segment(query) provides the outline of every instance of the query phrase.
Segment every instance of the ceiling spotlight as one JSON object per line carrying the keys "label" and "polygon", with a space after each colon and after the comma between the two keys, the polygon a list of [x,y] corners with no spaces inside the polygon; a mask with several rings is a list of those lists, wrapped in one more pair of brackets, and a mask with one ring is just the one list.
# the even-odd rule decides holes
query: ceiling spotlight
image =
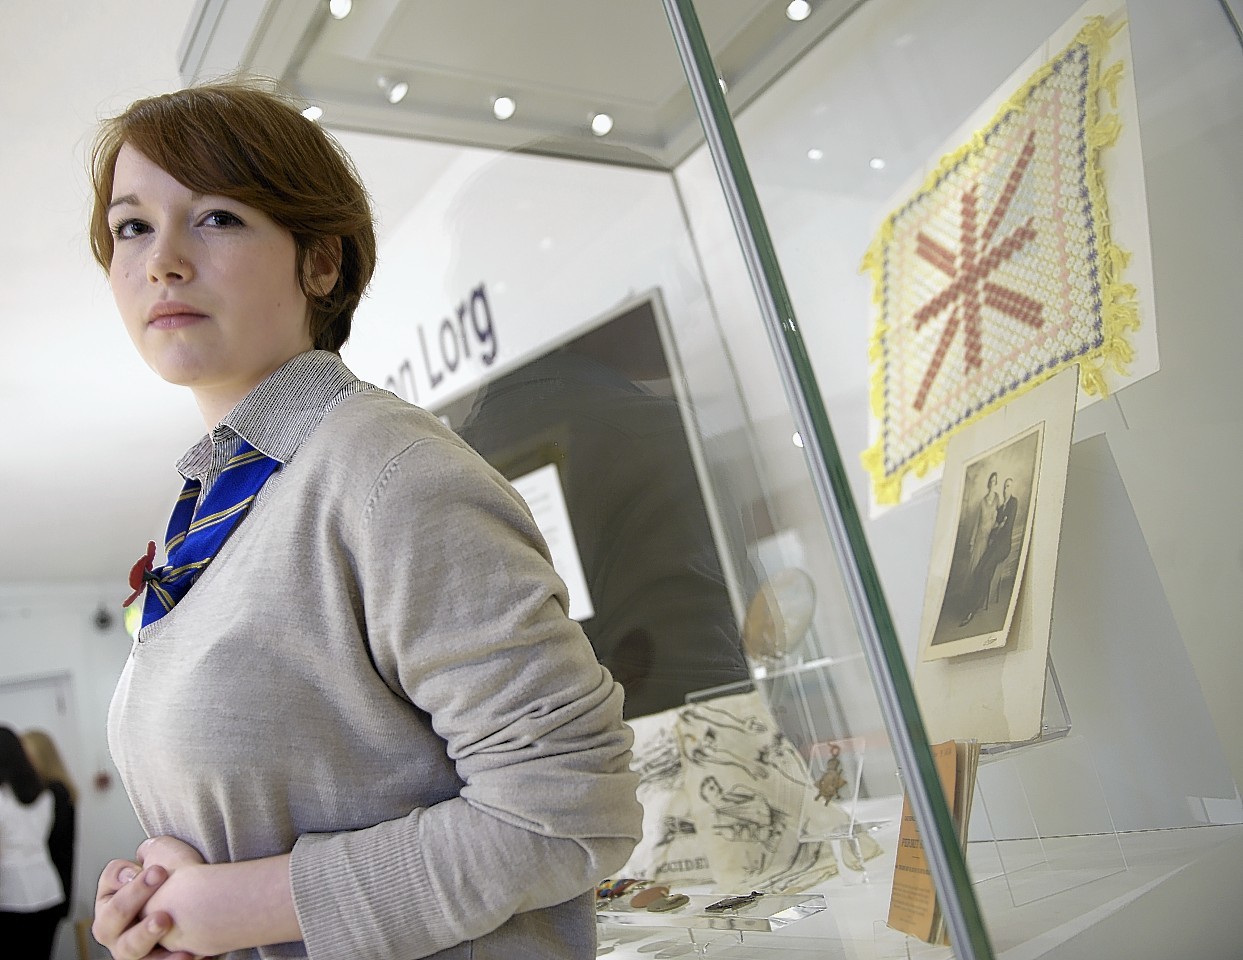
{"label": "ceiling spotlight", "polygon": [[824,158],[824,152],[820,149],[816,148],[812,148],[807,151],[808,160],[818,161]]}
{"label": "ceiling spotlight", "polygon": [[598,137],[602,137],[606,135],[613,129],[614,123],[613,119],[609,114],[603,113],[597,113],[592,117],[591,124],[592,133]]}
{"label": "ceiling spotlight", "polygon": [[323,109],[316,105],[311,105],[302,110],[301,112],[303,116],[312,121],[317,121],[323,116]]}
{"label": "ceiling spotlight", "polygon": [[513,116],[516,111],[516,103],[513,98],[506,96],[501,96],[494,99],[493,104],[493,113],[497,120],[507,120]]}
{"label": "ceiling spotlight", "polygon": [[341,20],[348,16],[352,9],[352,0],[329,0],[329,12],[334,19]]}
{"label": "ceiling spotlight", "polygon": [[870,168],[874,170],[883,170],[886,166],[886,161],[880,157],[874,157],[870,159],[869,164]]}
{"label": "ceiling spotlight", "polygon": [[395,104],[399,103],[405,98],[409,91],[409,84],[405,81],[396,81],[387,86],[385,95],[390,104]]}
{"label": "ceiling spotlight", "polygon": [[786,9],[786,15],[789,20],[794,21],[800,21],[804,20],[809,16],[811,9],[810,3],[806,0],[791,0]]}

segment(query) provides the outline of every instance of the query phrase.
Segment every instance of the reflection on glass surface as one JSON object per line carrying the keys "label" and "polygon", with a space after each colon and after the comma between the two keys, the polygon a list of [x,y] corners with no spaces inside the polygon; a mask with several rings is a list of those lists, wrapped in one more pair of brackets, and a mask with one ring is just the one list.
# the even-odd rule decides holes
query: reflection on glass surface
{"label": "reflection on glass surface", "polygon": [[511,481],[553,464],[562,485],[593,613],[581,623],[599,658],[626,690],[626,716],[643,716],[684,704],[688,694],[747,679],[738,629],[691,452],[652,300],[646,300],[586,333],[489,381],[473,398],[443,412],[452,427]]}
{"label": "reflection on glass surface", "polygon": [[[289,86],[326,111],[377,195],[383,226],[381,268],[346,357],[359,374],[443,415],[509,477],[555,465],[591,605],[583,627],[628,691],[628,716],[638,719],[754,686],[794,752],[806,762],[851,743],[852,822],[867,823],[885,852],[858,872],[847,866],[814,890],[831,908],[791,926],[807,935],[905,955],[883,930],[901,785],[829,538],[734,235],[659,5],[555,2],[521,6],[500,1],[470,5],[368,4],[331,23],[322,5],[280,5],[279,16],[303,16],[296,44],[252,44]],[[1161,369],[1078,413],[1067,487],[1050,650],[1075,735],[1027,754],[1007,750],[982,777],[988,816],[974,816],[970,859],[992,939],[1000,949],[1071,935],[1049,933],[1061,911],[1111,910],[1168,867],[1194,879],[1198,857],[1243,818],[1236,782],[1243,767],[1235,627],[1243,618],[1239,576],[1243,513],[1233,508],[1228,479],[1239,473],[1242,394],[1235,375],[1243,200],[1235,173],[1243,163],[1243,54],[1219,1],[1130,0],[1127,6],[1147,197],[1117,200],[1131,214],[1147,207]],[[858,503],[868,503],[868,480],[857,455],[869,446],[871,288],[859,265],[880,222],[943,154],[949,138],[1026,59],[1079,10],[1079,0],[822,0],[794,21],[783,2],[701,2],[705,31]],[[937,487],[864,525],[904,650],[914,655],[927,582]],[[764,584],[787,570],[806,570],[815,591],[809,622],[795,643],[769,644],[745,660],[739,629]],[[1023,888],[1026,850],[1050,831],[1107,837],[1129,868],[1072,888],[1056,870],[1101,871],[1060,846],[1046,861],[1039,903],[1020,916],[1008,891]],[[638,309],[639,291],[658,291],[665,325]],[[386,102],[379,75],[411,84],[400,104]],[[1065,778],[1092,785],[1092,814]],[[1054,762],[1072,746],[1082,778]],[[492,111],[503,96],[515,102],[504,123]],[[566,42],[567,37],[609,37],[598,47]],[[606,136],[590,125],[603,112],[613,119]],[[989,863],[978,853],[1008,843]]]}
{"label": "reflection on glass surface", "polygon": [[[1243,811],[1236,783],[1243,770],[1234,640],[1243,600],[1225,580],[1237,581],[1243,520],[1224,506],[1220,480],[1236,471],[1243,404],[1233,373],[1241,279],[1223,252],[1241,249],[1243,197],[1233,172],[1243,160],[1243,52],[1229,3],[1131,0],[1124,8],[1131,54],[1124,83],[1133,83],[1138,114],[1123,119],[1142,146],[1142,181],[1114,179],[1109,199],[1119,221],[1145,223],[1150,233],[1132,248],[1131,277],[1150,268],[1155,296],[1141,294],[1142,336],[1159,339],[1159,370],[1116,384],[1109,398],[1078,410],[1057,560],[1050,650],[1065,707],[1076,719],[1070,740],[1004,754],[1005,775],[1023,786],[1001,796],[997,774],[981,775],[989,814],[975,844],[1014,844],[1003,873],[976,870],[976,888],[998,949],[1046,936],[1060,910],[1091,910],[1154,878],[1136,863],[1151,854],[1184,874],[1207,903],[1221,879],[1203,853],[1213,843],[1238,844]],[[1060,51],[1048,38],[1067,20],[1124,7],[1120,4],[894,0],[867,0],[753,103],[732,113],[858,502],[868,502],[869,480],[857,455],[869,446],[871,287],[859,264],[885,216],[900,206],[958,140],[960,128],[1030,56],[1044,62]],[[938,490],[935,482],[904,506],[866,520],[867,533],[908,659],[917,652]],[[725,341],[738,354],[759,346],[747,312],[732,307],[748,290],[738,254],[720,243],[705,263],[708,286],[717,293]],[[727,230],[715,199],[699,185],[711,175],[706,157],[696,153],[676,171],[698,239]],[[1051,830],[1062,839],[1046,844],[1039,910],[1017,917],[1012,894],[1033,879],[1019,851]],[[784,475],[790,453],[784,429],[757,434],[764,467]],[[751,410],[776,410],[773,381],[743,378],[744,397]],[[771,508],[793,510],[803,491],[775,486]],[[969,702],[975,658],[964,658],[955,695]],[[1126,912],[1112,918],[1099,942],[1125,942]],[[1193,951],[1207,936],[1189,917],[1177,930]],[[1046,941],[1050,957],[1064,948],[1064,932]],[[1046,719],[1062,705],[1046,693]],[[1102,837],[1106,855],[1088,853]]]}

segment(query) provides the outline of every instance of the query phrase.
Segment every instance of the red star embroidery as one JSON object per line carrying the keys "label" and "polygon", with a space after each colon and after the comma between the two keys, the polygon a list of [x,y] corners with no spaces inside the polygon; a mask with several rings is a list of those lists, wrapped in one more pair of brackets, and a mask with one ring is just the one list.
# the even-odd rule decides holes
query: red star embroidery
{"label": "red star embroidery", "polygon": [[1019,292],[989,280],[992,273],[1019,252],[1037,236],[1033,216],[1000,241],[993,244],[995,233],[1011,207],[1021,181],[1035,153],[1035,130],[1027,138],[988,221],[981,232],[977,233],[978,184],[974,184],[962,194],[959,252],[955,254],[920,231],[916,238],[916,254],[951,278],[951,283],[914,313],[915,330],[949,310],[948,319],[914,402],[914,408],[921,411],[960,325],[964,328],[965,368],[978,368],[981,364],[981,318],[983,306],[988,306],[1034,328],[1041,328],[1043,304]]}

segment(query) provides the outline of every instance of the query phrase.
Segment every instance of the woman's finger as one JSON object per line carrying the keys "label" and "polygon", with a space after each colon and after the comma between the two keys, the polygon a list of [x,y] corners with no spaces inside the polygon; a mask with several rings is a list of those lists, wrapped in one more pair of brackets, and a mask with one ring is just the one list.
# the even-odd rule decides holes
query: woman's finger
{"label": "woman's finger", "polygon": [[166,912],[157,912],[131,926],[120,935],[113,944],[108,946],[114,960],[157,960],[169,956],[169,952],[159,946],[159,939],[167,934],[172,926],[172,918]]}
{"label": "woman's finger", "polygon": [[122,861],[112,861],[101,876],[92,932],[96,940],[110,950],[116,960],[139,960],[146,957],[157,945],[159,940],[171,927],[171,918],[162,913],[141,920],[140,915],[143,908],[168,875],[164,868],[155,865],[142,871],[134,864]]}
{"label": "woman's finger", "polygon": [[96,900],[110,896],[140,872],[141,866],[136,862],[125,860],[114,860],[109,862],[101,873],[97,886],[97,893]]}

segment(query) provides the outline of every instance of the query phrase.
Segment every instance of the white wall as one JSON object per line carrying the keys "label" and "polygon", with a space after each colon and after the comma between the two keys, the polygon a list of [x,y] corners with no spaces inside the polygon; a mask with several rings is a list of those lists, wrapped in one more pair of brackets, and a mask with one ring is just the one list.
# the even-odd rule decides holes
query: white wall
{"label": "white wall", "polygon": [[[69,737],[58,744],[79,790],[73,919],[92,916],[96,880],[109,859],[132,856],[143,836],[108,754],[105,730],[106,709],[131,644],[115,613],[128,591],[125,581],[128,571],[120,571],[112,584],[0,584],[0,722],[20,732],[39,721],[35,709],[5,696],[6,688],[41,678],[68,676],[68,702],[64,705]],[[112,627],[101,631],[94,622],[101,604],[114,612]],[[59,957],[77,957],[66,926],[61,932]],[[109,778],[103,790],[95,783],[99,773]]]}

